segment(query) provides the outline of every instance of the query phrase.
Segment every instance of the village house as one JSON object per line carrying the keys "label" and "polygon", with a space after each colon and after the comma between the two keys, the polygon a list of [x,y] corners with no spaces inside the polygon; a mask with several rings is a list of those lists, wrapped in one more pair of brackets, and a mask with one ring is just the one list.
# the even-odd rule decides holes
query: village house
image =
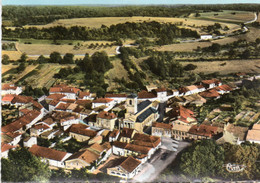
{"label": "village house", "polygon": [[15,146],[21,141],[22,137],[22,133],[18,132],[5,132],[7,133],[3,133],[1,134],[2,142],[3,142],[7,143],[13,146]]}
{"label": "village house", "polygon": [[129,155],[136,157],[140,157],[142,163],[146,162],[151,156],[154,152],[153,148],[140,145],[137,145],[129,143],[124,142],[114,141],[113,143],[112,150],[113,154],[120,156],[131,156]]}
{"label": "village house", "polygon": [[162,103],[166,102],[168,100],[169,96],[167,94],[167,89],[165,88],[159,88],[152,90],[156,93],[157,97],[157,100]]}
{"label": "village house", "polygon": [[42,117],[39,111],[37,111],[33,110],[35,111],[31,111],[25,115],[22,116],[18,118],[18,119],[11,123],[2,127],[2,129],[1,127],[2,133],[13,132],[11,133],[18,132],[24,133],[22,132],[32,127],[32,125],[33,125],[42,118]]}
{"label": "village house", "polygon": [[201,106],[205,103],[206,103],[207,100],[198,94],[193,94],[191,95],[182,97],[187,101],[185,101],[185,105],[190,104],[194,104],[196,106]]}
{"label": "village house", "polygon": [[232,89],[229,85],[225,84],[225,85],[218,86],[214,88],[218,93],[222,95],[226,93],[230,93],[228,92],[232,91]]}
{"label": "village house", "polygon": [[213,88],[213,89],[208,90],[200,93],[200,97],[201,96],[207,99],[208,97],[208,99],[212,99],[212,98],[216,99],[220,98],[220,94],[218,93],[216,89]]}
{"label": "village house", "polygon": [[188,133],[191,127],[191,126],[180,124],[174,124],[172,128],[172,136],[174,139],[181,140],[185,140],[189,139],[189,133]]}
{"label": "village house", "polygon": [[23,139],[23,143],[24,147],[32,147],[33,145],[37,145],[37,137],[33,136],[31,137],[27,137]]}
{"label": "village house", "polygon": [[134,129],[128,128],[123,128],[121,131],[121,132],[118,138],[120,142],[125,142],[129,143],[133,137],[136,132]]}
{"label": "village house", "polygon": [[79,124],[79,119],[73,115],[74,116],[70,116],[60,119],[59,123],[62,128],[63,126],[63,129],[64,131],[68,129],[72,124]]}
{"label": "village house", "polygon": [[4,142],[1,142],[1,158],[8,158],[8,154],[10,149],[14,150],[15,148],[15,146],[9,144]]}
{"label": "village house", "polygon": [[113,161],[113,164],[108,168],[107,169],[107,174],[114,176],[117,176],[126,179],[130,179],[134,177],[136,175],[141,171],[141,163],[140,161],[136,159],[131,156],[127,157],[121,157],[117,159],[115,160],[117,161]]}
{"label": "village house", "polygon": [[138,100],[137,98],[138,102],[139,103],[147,100],[151,101],[153,101],[157,100],[157,97],[155,93],[154,92],[150,92],[143,90],[139,92],[138,93]]}
{"label": "village house", "polygon": [[157,111],[159,104],[157,101],[152,102],[148,100],[142,102],[138,104],[137,100],[137,96],[134,94],[132,94],[128,96],[125,106],[126,104],[126,109],[125,118],[121,123],[121,128],[125,127],[134,129],[138,132],[142,133],[145,128],[146,127],[151,126],[153,121],[155,121],[159,118],[158,109]]}
{"label": "village house", "polygon": [[122,103],[122,102],[126,101],[127,95],[125,94],[107,94],[106,93],[105,98],[108,98],[113,99],[116,104]]}
{"label": "village house", "polygon": [[223,136],[217,140],[217,143],[222,144],[226,142],[233,144],[237,144],[239,145],[244,142],[245,142],[246,138],[246,135],[248,131],[248,127],[234,126],[236,125],[232,124],[228,123],[229,124],[225,124],[223,132]]}
{"label": "village house", "polygon": [[61,136],[63,133],[64,132],[58,129],[52,129],[52,130],[44,132],[40,135],[41,138],[51,140],[49,139],[53,139],[53,138]]}
{"label": "village house", "polygon": [[213,38],[213,36],[211,35],[201,35],[200,38],[202,40],[209,40]]}
{"label": "village house", "polygon": [[214,126],[206,125],[200,124],[202,125],[194,125],[190,128],[188,134],[189,132],[189,138],[192,139],[196,140],[203,139],[210,139],[218,134],[218,127]]}
{"label": "village house", "polygon": [[18,94],[22,93],[22,87],[15,86],[14,84],[4,84],[3,86],[2,84],[1,93],[2,97],[4,95],[9,94],[20,95]]}
{"label": "village house", "polygon": [[163,137],[167,137],[171,138],[172,136],[172,125],[170,124],[155,122],[153,122],[152,125],[152,135],[154,136]]}
{"label": "village house", "polygon": [[112,130],[114,129],[117,118],[117,117],[114,113],[110,113],[106,111],[102,111],[97,115],[96,120],[96,127],[104,128],[107,129]]}
{"label": "village house", "polygon": [[80,90],[81,89],[73,88],[75,87],[70,87],[66,85],[58,85],[51,87],[49,91],[50,96],[52,94],[62,94],[67,96],[64,98],[71,99],[76,99],[77,96]]}
{"label": "village house", "polygon": [[95,137],[97,134],[97,132],[93,130],[87,128],[89,127],[89,126],[82,124],[74,124],[68,129],[69,135],[70,136],[76,139],[77,141],[82,142],[90,140],[90,139]]}
{"label": "village house", "polygon": [[179,96],[184,96],[194,94],[201,92],[200,91],[197,87],[196,85],[190,85],[192,86],[187,86],[180,88],[179,89]]}
{"label": "village house", "polygon": [[65,168],[65,162],[63,162],[73,154],[48,148],[36,145],[33,145],[30,149],[29,147],[29,151],[34,155],[41,158],[42,161],[48,164],[50,165],[48,166],[52,166],[60,168]]}
{"label": "village house", "polygon": [[103,110],[108,111],[111,109],[115,106],[115,103],[113,99],[109,98],[99,98],[94,100],[93,99],[92,105],[92,109],[97,108],[101,106],[105,106],[105,109]]}
{"label": "village house", "polygon": [[[135,134],[132,140],[132,144],[139,145],[144,147],[148,147],[152,148],[152,153],[151,151],[152,155],[161,145],[161,138],[157,136],[153,136],[139,133],[135,133]],[[148,158],[150,158],[149,156]]]}
{"label": "village house", "polygon": [[118,140],[120,133],[120,131],[116,129],[114,129],[109,135],[109,142],[113,142]]}
{"label": "village house", "polygon": [[30,136],[34,136],[38,137],[43,133],[47,131],[49,131],[53,129],[49,126],[45,124],[40,123],[42,124],[37,124],[33,125],[30,129]]}
{"label": "village house", "polygon": [[260,144],[260,124],[254,124],[251,130],[248,130],[247,136],[246,137],[246,141],[248,141],[252,143],[256,143]]}
{"label": "village house", "polygon": [[221,81],[217,79],[212,79],[210,80],[202,80],[200,84],[202,84],[206,89],[210,89],[215,87],[220,86],[222,85]]}
{"label": "village house", "polygon": [[78,99],[87,100],[92,100],[97,96],[95,94],[88,92],[90,91],[86,91],[84,92],[80,91],[78,95]]}
{"label": "village house", "polygon": [[62,94],[50,94],[49,96],[45,97],[45,99],[47,103],[54,100],[60,101],[61,99],[66,98],[66,95]]}
{"label": "village house", "polygon": [[173,108],[170,114],[170,122],[172,122],[174,126],[175,124],[192,125],[197,124],[197,121],[195,117],[194,118],[194,113],[190,110],[186,108],[185,109],[184,107],[180,105],[178,106],[173,107]]}
{"label": "village house", "polygon": [[71,157],[66,160],[66,168],[69,169],[79,169],[84,167],[88,167],[91,169],[96,166],[100,164],[102,162],[108,159],[108,158],[112,152],[111,145],[107,142],[105,142],[105,143],[101,145],[97,144],[94,144],[85,150],[82,150],[73,154]]}
{"label": "village house", "polygon": [[4,96],[3,97],[1,101],[2,105],[11,105],[12,100],[14,99],[16,95],[14,94],[7,94]]}

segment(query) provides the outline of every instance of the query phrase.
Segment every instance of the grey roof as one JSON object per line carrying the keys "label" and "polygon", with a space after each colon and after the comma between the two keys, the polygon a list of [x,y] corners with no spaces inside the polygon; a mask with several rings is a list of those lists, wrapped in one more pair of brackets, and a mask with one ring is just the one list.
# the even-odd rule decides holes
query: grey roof
{"label": "grey roof", "polygon": [[136,122],[142,122],[148,117],[152,114],[157,112],[157,110],[152,107],[149,107],[149,108],[140,114],[137,118]]}
{"label": "grey roof", "polygon": [[144,109],[153,102],[150,102],[152,101],[147,100],[145,101],[144,101],[138,104],[137,107],[137,111],[139,112]]}
{"label": "grey roof", "polygon": [[127,98],[137,98],[137,95],[133,93],[129,95],[128,94]]}

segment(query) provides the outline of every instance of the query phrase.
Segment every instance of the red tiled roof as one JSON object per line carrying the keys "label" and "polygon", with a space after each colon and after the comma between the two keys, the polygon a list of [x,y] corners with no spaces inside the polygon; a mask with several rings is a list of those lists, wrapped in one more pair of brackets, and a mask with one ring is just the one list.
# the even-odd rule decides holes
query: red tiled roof
{"label": "red tiled roof", "polygon": [[121,132],[121,135],[119,136],[128,137],[126,138],[131,138],[133,133],[134,133],[134,129],[128,128],[123,128]]}
{"label": "red tiled roof", "polygon": [[26,108],[18,110],[24,114],[26,114],[30,112],[32,110],[30,110]]}
{"label": "red tiled roof", "polygon": [[105,98],[125,98],[128,96],[125,94],[107,94],[106,93]]}
{"label": "red tiled roof", "polygon": [[187,93],[185,92],[189,91],[186,87],[182,87],[178,89],[179,93]]}
{"label": "red tiled roof", "polygon": [[90,92],[81,92],[80,90],[78,97],[81,99],[85,98],[83,97],[86,96],[90,96]]}
{"label": "red tiled roof", "polygon": [[158,146],[158,145],[161,141],[160,137],[152,136],[144,134],[136,133],[135,134],[133,138],[134,142],[133,142],[134,144],[148,147],[153,147],[153,148]]}
{"label": "red tiled roof", "polygon": [[36,101],[32,101],[30,102],[34,105],[33,106],[40,110],[44,107],[39,103]]}
{"label": "red tiled roof", "polygon": [[125,149],[136,152],[143,154],[148,154],[151,149],[150,147],[146,147],[141,145],[129,144],[129,143],[125,146],[124,150]]}
{"label": "red tiled roof", "polygon": [[56,100],[52,100],[49,104],[50,105],[55,106],[61,101]]}
{"label": "red tiled roof", "polygon": [[184,87],[189,91],[195,90],[199,88],[196,87],[198,86],[192,85]]}
{"label": "red tiled roof", "polygon": [[120,166],[125,170],[130,173],[134,170],[137,169],[135,168],[141,164],[141,163],[140,161],[136,159],[131,156],[129,156],[126,160],[121,163]]}
{"label": "red tiled roof", "polygon": [[15,146],[10,145],[6,143],[2,142],[1,145],[1,152],[4,152],[10,149],[15,148]]}
{"label": "red tiled roof", "polygon": [[87,104],[91,104],[93,102],[90,100],[76,100],[76,102],[75,103],[79,105],[84,106]]}
{"label": "red tiled roof", "polygon": [[110,113],[106,111],[101,111],[97,116],[97,118],[108,119],[115,119],[117,117],[114,113]]}
{"label": "red tiled roof", "polygon": [[120,130],[114,129],[110,134],[109,136],[112,137],[116,137],[118,135],[119,131]]}
{"label": "red tiled roof", "polygon": [[49,125],[50,125],[54,123],[55,123],[53,119],[52,118],[48,118],[43,121],[44,122]]}
{"label": "red tiled roof", "polygon": [[167,129],[172,129],[172,125],[170,124],[155,122],[153,122],[152,125],[152,127],[162,128]]}
{"label": "red tiled roof", "polygon": [[95,137],[97,134],[97,132],[89,129],[85,129],[89,126],[81,124],[80,124],[74,124],[69,128],[69,132],[75,133],[91,137]]}
{"label": "red tiled roof", "polygon": [[100,155],[94,152],[89,150],[88,148],[87,150],[81,151],[75,153],[66,160],[66,161],[69,160],[76,159],[80,159],[88,163],[89,164],[90,164],[96,160],[100,157]]}
{"label": "red tiled roof", "polygon": [[200,124],[202,125],[194,125],[190,128],[188,133],[202,136],[211,137],[213,137],[211,136],[217,134],[218,128],[219,127],[206,125]]}
{"label": "red tiled roof", "polygon": [[108,103],[113,101],[113,99],[107,98],[100,98],[96,99],[92,102],[95,103]]}
{"label": "red tiled roof", "polygon": [[126,147],[127,143],[118,141],[114,141],[113,144],[114,146],[124,149]]}
{"label": "red tiled roof", "polygon": [[34,125],[32,128],[39,130],[40,129],[45,129],[43,130],[50,128],[49,126],[42,124],[36,124],[38,125]]}
{"label": "red tiled roof", "polygon": [[218,90],[220,90],[218,89],[225,91],[232,91],[232,89],[229,85],[225,84],[226,85],[222,85],[215,88]]}
{"label": "red tiled roof", "polygon": [[11,94],[6,94],[2,99],[3,102],[12,102],[12,101],[15,97],[17,95]]}
{"label": "red tiled roof", "polygon": [[188,109],[183,107],[184,106],[180,106],[173,108],[172,115],[172,117],[180,117],[186,119],[189,117],[195,119],[193,116],[194,114],[192,111]]}
{"label": "red tiled roof", "polygon": [[46,99],[59,100],[65,97],[67,95],[61,94],[52,94],[47,97],[46,98]]}
{"label": "red tiled roof", "polygon": [[58,161],[62,161],[64,157],[65,157],[67,153],[62,151],[55,150],[50,148],[42,147],[37,145],[33,145],[29,150],[33,155],[40,157],[54,160]]}
{"label": "red tiled roof", "polygon": [[216,84],[220,83],[221,82],[217,79],[213,79],[209,80],[202,80],[203,85],[204,84],[209,84],[207,85],[215,83]]}
{"label": "red tiled roof", "polygon": [[70,104],[69,103],[63,104],[65,103],[61,103],[54,109],[62,110],[66,110],[68,108]]}
{"label": "red tiled roof", "polygon": [[76,117],[74,116],[71,116],[64,118],[60,120],[60,123],[67,121],[76,119]]}
{"label": "red tiled roof", "polygon": [[32,111],[31,111],[25,115],[22,116],[13,122],[9,124],[2,127],[2,132],[6,133],[9,132],[14,132],[20,129],[27,124],[28,124],[32,121],[41,114],[39,113],[41,112],[34,110]]}
{"label": "red tiled roof", "polygon": [[200,88],[204,88],[204,86],[202,85],[197,85],[196,84],[197,88],[202,89]]}
{"label": "red tiled roof", "polygon": [[203,97],[210,98],[215,98],[220,96],[218,92],[214,89],[210,89],[212,90],[205,91],[199,94]]}
{"label": "red tiled roof", "polygon": [[76,100],[74,99],[63,99],[59,100],[62,101],[66,103],[75,103]]}
{"label": "red tiled roof", "polygon": [[1,90],[16,90],[17,88],[18,87],[13,84],[5,84],[3,85],[2,86]]}
{"label": "red tiled roof", "polygon": [[81,90],[73,87],[70,87],[65,85],[61,85],[59,86],[55,86],[50,88],[49,92],[52,93],[75,93],[75,94],[79,92]]}
{"label": "red tiled roof", "polygon": [[142,90],[144,91],[138,92],[138,98],[142,99],[145,98],[156,98],[157,97],[154,93],[145,91],[146,90]]}
{"label": "red tiled roof", "polygon": [[33,98],[29,96],[16,95],[12,101],[13,104],[18,103],[29,103],[33,101]]}
{"label": "red tiled roof", "polygon": [[154,90],[157,92],[164,92],[168,90],[165,88],[158,88]]}

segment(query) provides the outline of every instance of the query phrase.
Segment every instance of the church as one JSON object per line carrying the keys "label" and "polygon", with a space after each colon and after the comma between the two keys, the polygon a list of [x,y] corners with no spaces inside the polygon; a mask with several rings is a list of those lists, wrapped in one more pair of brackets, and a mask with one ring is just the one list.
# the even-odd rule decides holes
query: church
{"label": "church", "polygon": [[138,97],[136,94],[132,94],[127,97],[125,105],[126,107],[126,112],[125,117],[120,126],[122,128],[127,127],[125,128],[130,128],[135,129],[138,133],[143,133],[145,127],[147,127],[152,126],[152,122],[156,121],[159,117],[158,109],[159,103],[159,101],[154,101],[152,102],[148,100],[146,100],[140,103],[138,103]]}

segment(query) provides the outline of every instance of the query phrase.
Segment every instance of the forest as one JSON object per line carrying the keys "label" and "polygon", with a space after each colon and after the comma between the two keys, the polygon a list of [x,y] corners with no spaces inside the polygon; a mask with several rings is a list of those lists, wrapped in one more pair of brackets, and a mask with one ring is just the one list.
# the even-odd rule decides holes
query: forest
{"label": "forest", "polygon": [[175,6],[173,5],[169,6],[164,5],[158,6],[114,6],[108,7],[68,6],[3,6],[2,17],[4,23],[7,20],[12,22],[9,22],[9,26],[13,26],[34,25],[46,24],[58,19],[78,18],[97,17],[122,17],[141,16],[164,17],[174,17],[187,16],[191,13],[202,11],[206,12],[209,11],[230,10],[251,11],[259,11],[260,5],[258,4],[230,4],[226,5],[221,5],[183,5]]}

